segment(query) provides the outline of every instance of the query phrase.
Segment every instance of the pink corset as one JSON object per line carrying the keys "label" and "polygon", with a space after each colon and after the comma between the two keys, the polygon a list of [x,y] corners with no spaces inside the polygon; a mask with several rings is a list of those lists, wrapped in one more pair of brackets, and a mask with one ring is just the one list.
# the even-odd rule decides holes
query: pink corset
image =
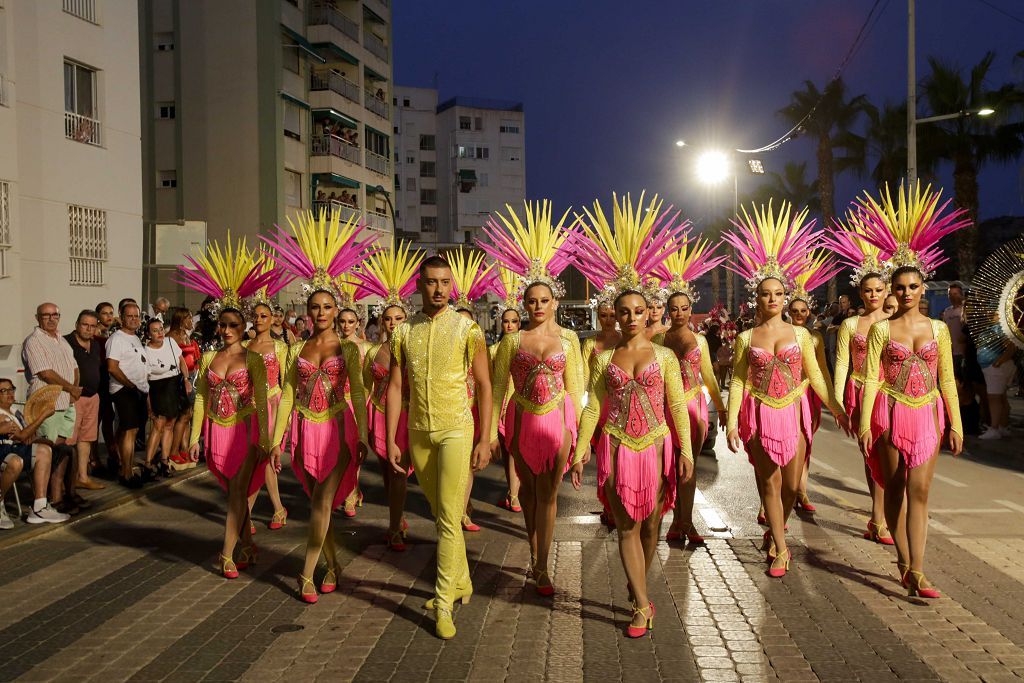
{"label": "pink corset", "polygon": [[279,361],[275,351],[261,355],[266,369],[267,380],[267,384],[270,390],[280,386],[280,378],[281,370]]}
{"label": "pink corset", "polygon": [[867,348],[867,336],[858,333],[853,336],[851,341],[852,359],[852,373],[858,375],[862,375],[866,364]]}
{"label": "pink corset", "polygon": [[699,345],[679,357],[682,381],[684,390],[687,393],[694,389],[702,386],[701,367],[701,350]]}
{"label": "pink corset", "polygon": [[539,407],[561,398],[564,392],[564,374],[566,367],[566,356],[564,352],[556,354],[544,360],[542,360],[521,348],[512,360],[510,367],[510,372],[518,395]]}
{"label": "pink corset", "polygon": [[655,360],[634,379],[614,363],[609,363],[607,374],[607,411],[606,424],[615,426],[623,433],[634,439],[640,439],[665,424],[664,403],[664,386],[660,367]]}
{"label": "pink corset", "polygon": [[748,378],[754,389],[772,398],[783,398],[799,387],[802,382],[802,356],[800,348],[796,343],[785,347],[777,354],[773,354],[763,349],[751,346],[748,353]]}
{"label": "pink corset", "polygon": [[370,373],[372,377],[371,400],[376,406],[383,406],[390,373],[388,368],[376,362],[371,362]]}
{"label": "pink corset", "polygon": [[219,377],[212,369],[208,370],[207,379],[209,390],[209,413],[221,420],[229,419],[248,406],[252,404],[253,394],[253,387],[247,368],[240,368],[224,378]]}
{"label": "pink corset", "polygon": [[889,386],[911,398],[920,398],[932,392],[936,388],[938,357],[938,343],[932,340],[915,353],[902,344],[890,339],[882,353],[882,365],[885,381]]}
{"label": "pink corset", "polygon": [[326,360],[319,368],[300,356],[297,362],[298,385],[297,390],[297,399],[300,405],[316,413],[322,413],[328,411],[331,407],[344,399],[344,387],[348,379],[344,358],[340,356],[334,356]]}
{"label": "pink corset", "polygon": [[467,369],[467,394],[471,402],[475,397],[475,377],[473,371],[472,364]]}

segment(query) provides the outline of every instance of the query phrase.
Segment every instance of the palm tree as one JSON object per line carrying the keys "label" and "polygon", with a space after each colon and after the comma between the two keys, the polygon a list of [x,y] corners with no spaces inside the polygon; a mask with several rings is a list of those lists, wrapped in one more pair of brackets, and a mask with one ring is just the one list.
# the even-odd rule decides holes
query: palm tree
{"label": "palm tree", "polygon": [[[844,150],[848,134],[867,105],[866,95],[859,95],[848,98],[845,85],[840,77],[827,84],[821,92],[812,81],[804,81],[804,89],[793,92],[791,102],[777,113],[816,141],[817,181],[822,225],[831,225],[835,216],[834,195],[834,179],[836,171],[846,170],[848,165],[844,156],[837,159],[835,153],[837,149]],[[829,299],[835,298],[835,277],[829,284]]]}
{"label": "palm tree", "polygon": [[[905,102],[894,105],[886,102],[881,109],[869,103],[865,105],[864,112],[867,120],[863,135],[849,130],[842,135],[842,143],[848,153],[844,160],[843,167],[855,171],[861,178],[868,174],[878,188],[884,185],[896,186],[904,176],[907,165],[907,111]],[[931,155],[918,153],[920,158],[928,160]]]}
{"label": "palm tree", "polygon": [[761,185],[746,199],[745,203],[753,202],[760,204],[766,203],[773,198],[789,201],[797,208],[808,207],[812,213],[819,213],[821,204],[818,190],[819,184],[818,180],[809,181],[806,176],[807,170],[807,162],[788,162],[784,165],[782,173],[770,172],[765,175],[766,182]]}
{"label": "palm tree", "polygon": [[934,115],[976,111],[984,106],[997,109],[997,120],[967,115],[921,127],[922,139],[929,140],[929,147],[938,152],[940,158],[953,162],[954,204],[968,212],[974,224],[956,234],[959,278],[969,281],[975,270],[978,235],[977,224],[979,207],[978,186],[978,173],[986,163],[1012,161],[1024,153],[1024,125],[1019,118],[1010,121],[1010,112],[1015,113],[1024,99],[1024,91],[1013,84],[1007,83],[992,89],[985,83],[995,55],[989,51],[970,71],[965,81],[959,68],[947,65],[935,58],[928,58],[931,72],[923,83],[924,98]]}

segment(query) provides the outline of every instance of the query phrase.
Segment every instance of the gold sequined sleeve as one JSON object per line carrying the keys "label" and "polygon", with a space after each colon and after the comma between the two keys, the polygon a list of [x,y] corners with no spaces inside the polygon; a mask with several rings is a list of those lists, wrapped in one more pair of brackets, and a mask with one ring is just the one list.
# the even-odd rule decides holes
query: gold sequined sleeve
{"label": "gold sequined sleeve", "polygon": [[490,442],[498,439],[498,430],[502,405],[512,383],[510,372],[511,361],[519,347],[520,337],[518,331],[504,336],[497,346],[492,365],[492,416],[490,432]]}
{"label": "gold sequined sleeve", "polygon": [[738,428],[738,418],[748,371],[748,351],[750,335],[750,329],[737,335],[733,357],[733,372],[729,386],[729,397],[727,431],[730,432]]}
{"label": "gold sequined sleeve", "polygon": [[409,326],[408,321],[400,325],[394,332],[389,341],[391,357],[396,364],[402,369],[404,361],[404,356],[402,352],[402,346],[404,339],[408,332]]}
{"label": "gold sequined sleeve", "polygon": [[195,398],[193,409],[189,447],[198,443],[203,423],[206,418],[205,406],[208,399],[209,387],[207,376],[209,367],[216,354],[215,350],[203,353],[200,361],[198,374],[195,385]]}
{"label": "gold sequined sleeve", "polygon": [[585,392],[589,392],[591,388],[589,382],[591,371],[594,361],[594,353],[596,346],[596,337],[589,337],[583,341],[581,351],[582,358],[584,365]]}
{"label": "gold sequined sleeve", "polygon": [[342,351],[349,379],[352,408],[359,433],[359,440],[364,444],[368,444],[368,429],[366,393],[363,384],[360,351],[359,346],[352,342],[345,342],[342,347]]}
{"label": "gold sequined sleeve", "polygon": [[665,343],[665,332],[661,332],[656,334],[650,339],[653,344],[664,345]]}
{"label": "gold sequined sleeve", "polygon": [[260,449],[266,451],[270,450],[269,441],[271,436],[268,434],[269,414],[268,395],[269,391],[266,367],[262,355],[249,349],[246,354],[246,364],[253,388],[253,401],[257,416],[257,425],[259,438],[258,442]]}
{"label": "gold sequined sleeve", "polygon": [[668,412],[676,429],[681,445],[681,456],[693,463],[689,416],[679,363],[674,353],[666,348],[666,353],[660,353],[656,346],[657,358],[662,369]]}
{"label": "gold sequined sleeve", "polygon": [[[815,341],[811,334],[806,328],[795,327],[801,351],[803,371],[812,389],[826,406],[835,414],[839,413],[840,409],[836,404],[831,384],[827,382],[825,374],[819,365]],[[827,372],[827,365],[824,371]]]}
{"label": "gold sequined sleeve", "polygon": [[271,448],[280,446],[293,409],[297,384],[297,364],[299,356],[305,342],[301,341],[290,346],[286,364],[282,369],[282,393],[275,420],[275,428],[270,443]]}
{"label": "gold sequined sleeve", "polygon": [[934,335],[937,341],[939,352],[937,377],[939,390],[943,399],[949,420],[950,430],[963,438],[963,430],[958,397],[953,370],[951,346],[951,339],[948,327],[943,321],[933,319],[932,323]]}
{"label": "gold sequined sleeve", "polygon": [[698,334],[696,337],[701,350],[701,376],[703,383],[707,388],[711,399],[719,414],[725,414],[726,410],[721,395],[719,386],[715,375],[711,357],[706,339],[703,335]]}
{"label": "gold sequined sleeve", "polygon": [[838,330],[836,344],[835,373],[833,380],[834,393],[838,404],[843,407],[847,377],[850,370],[850,349],[851,339],[856,329],[858,317],[851,317],[843,320]]}
{"label": "gold sequined sleeve", "polygon": [[372,371],[372,366],[379,352],[383,345],[381,342],[370,346],[363,358],[362,363],[362,381],[367,395],[371,395],[374,390],[374,383]]}
{"label": "gold sequined sleeve", "polygon": [[601,414],[603,404],[606,398],[606,385],[605,374],[614,350],[608,350],[599,354],[592,365],[589,383],[590,389],[588,403],[582,414],[578,433],[577,444],[573,460],[574,465],[582,461],[589,448]]}
{"label": "gold sequined sleeve", "polygon": [[562,330],[563,346],[566,350],[567,363],[564,380],[566,390],[573,402],[577,417],[577,424],[581,416],[583,395],[585,391],[586,379],[583,358],[578,336],[570,330]]}
{"label": "gold sequined sleeve", "polygon": [[825,351],[825,341],[820,332],[814,331],[810,331],[815,350],[815,357],[819,368],[826,384],[832,392],[833,398],[836,406],[842,409],[842,405],[839,399],[841,392],[835,392],[833,383],[833,379],[829,371]]}
{"label": "gold sequined sleeve", "polygon": [[871,420],[874,404],[881,386],[881,381],[879,377],[883,352],[889,337],[889,328],[887,319],[873,324],[870,329],[868,335],[865,369],[864,393],[860,411],[860,421],[858,433],[861,436],[870,432]]}

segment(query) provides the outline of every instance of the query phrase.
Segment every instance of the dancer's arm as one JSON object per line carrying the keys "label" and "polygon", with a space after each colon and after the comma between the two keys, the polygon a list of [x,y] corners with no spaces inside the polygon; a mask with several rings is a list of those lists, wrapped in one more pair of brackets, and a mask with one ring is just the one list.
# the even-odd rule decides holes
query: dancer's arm
{"label": "dancer's arm", "polygon": [[279,449],[284,436],[284,432],[290,420],[295,396],[297,381],[297,362],[304,342],[300,341],[290,347],[287,362],[282,371],[282,393],[275,420],[275,428],[270,443],[272,449]]}
{"label": "dancer's arm", "polygon": [[871,420],[874,404],[882,382],[879,377],[883,352],[889,337],[889,324],[887,320],[882,320],[872,325],[869,331],[865,364],[864,396],[860,409],[860,423],[858,428],[859,440],[862,452],[866,458],[871,444]]}
{"label": "dancer's arm", "polygon": [[564,346],[568,347],[566,355],[567,361],[564,378],[566,392],[573,401],[576,414],[577,426],[581,417],[582,407],[582,400],[586,382],[584,365],[578,337],[574,332],[563,330]]}
{"label": "dancer's arm", "polygon": [[593,364],[589,383],[591,387],[587,405],[583,412],[579,428],[576,448],[573,460],[574,465],[587,462],[592,439],[601,415],[603,404],[606,398],[606,387],[604,374],[613,351],[609,350],[601,353]]}
{"label": "dancer's arm", "polygon": [[702,335],[697,334],[696,337],[701,350],[701,375],[703,383],[707,388],[712,401],[716,408],[721,420],[725,417],[727,410],[721,397],[720,390],[714,370],[706,338]]}
{"label": "dancer's arm", "polygon": [[950,425],[950,438],[953,455],[959,455],[962,449],[963,437],[963,430],[958,397],[953,371],[950,334],[947,326],[943,321],[933,320],[932,323],[934,335],[937,340],[939,352],[938,375],[938,386],[944,402]]}
{"label": "dancer's arm", "polygon": [[729,386],[729,398],[727,427],[729,446],[733,452],[738,452],[738,436],[734,439],[738,429],[738,418],[748,371],[748,350],[750,330],[737,334],[733,357],[733,372]]}
{"label": "dancer's arm", "polygon": [[827,367],[823,373],[820,363],[814,338],[811,333],[804,328],[796,328],[798,339],[800,343],[803,370],[808,379],[812,389],[833,414],[839,424],[845,428],[849,426],[849,419],[842,407],[838,405],[834,396],[832,386],[826,379]]}
{"label": "dancer's arm", "polygon": [[261,354],[246,350],[246,365],[253,388],[253,398],[254,406],[257,416],[258,442],[258,449],[262,458],[270,454],[271,448],[269,442],[271,437],[268,432],[269,416],[268,393],[269,393],[268,380],[265,363]]}
{"label": "dancer's arm", "polygon": [[689,415],[685,397],[685,391],[682,384],[680,366],[674,352],[670,352],[658,355],[659,364],[662,364],[667,407],[680,441],[680,450],[682,458],[691,462],[691,467],[684,473],[681,468],[679,473],[683,478],[681,483],[687,481],[692,473],[692,464],[694,457],[692,450]]}
{"label": "dancer's arm", "polygon": [[361,367],[362,363],[358,346],[352,342],[343,342],[342,351],[349,380],[351,400],[351,406],[358,429],[361,453],[357,455],[360,459],[365,456],[368,448],[368,434],[366,400],[366,392],[363,384]]}
{"label": "dancer's arm", "polygon": [[193,407],[193,416],[191,422],[191,432],[189,442],[190,454],[195,449],[195,453],[198,453],[198,443],[203,423],[206,418],[205,409],[209,388],[207,377],[209,366],[216,354],[215,350],[203,353],[200,361],[195,390],[195,399]]}
{"label": "dancer's arm", "polygon": [[[489,464],[491,457],[490,447],[492,428],[492,390],[489,358],[485,341],[481,329],[475,323],[469,328],[467,343],[476,386],[476,398],[480,423],[479,441],[475,446],[471,461],[471,465],[474,471],[480,471]],[[496,405],[500,411],[500,402]],[[496,423],[493,431],[496,435]]]}
{"label": "dancer's arm", "polygon": [[835,391],[833,379],[829,370],[825,350],[825,341],[820,332],[814,331],[809,331],[813,342],[817,364],[826,384],[833,393],[833,398],[842,411],[842,404],[839,398],[842,393]]}
{"label": "dancer's arm", "polygon": [[833,388],[837,403],[843,407],[846,383],[850,367],[850,349],[851,337],[856,328],[858,317],[851,317],[844,320],[837,333],[835,366],[835,374],[833,380]]}
{"label": "dancer's arm", "polygon": [[492,399],[490,432],[488,437],[493,450],[497,440],[501,409],[509,386],[512,382],[510,376],[510,367],[511,361],[518,349],[519,343],[519,332],[505,335],[499,343],[495,353],[493,365],[492,388],[493,392]]}
{"label": "dancer's arm", "polygon": [[390,368],[388,384],[385,396],[385,413],[387,453],[387,457],[394,471],[401,473],[407,472],[408,462],[403,462],[404,455],[397,444],[397,434],[402,408],[403,378],[403,365],[404,359],[402,344],[408,329],[408,324],[403,324],[395,331],[390,341]]}

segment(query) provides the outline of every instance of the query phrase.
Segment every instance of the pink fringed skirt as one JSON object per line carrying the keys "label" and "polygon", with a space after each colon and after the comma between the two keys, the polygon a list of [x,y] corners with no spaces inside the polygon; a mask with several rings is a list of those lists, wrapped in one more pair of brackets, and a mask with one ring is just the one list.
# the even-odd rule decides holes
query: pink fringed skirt
{"label": "pink fringed skirt", "polygon": [[[571,398],[566,394],[562,408],[557,408],[542,415],[536,415],[524,410],[517,410],[516,404],[510,404],[504,419],[504,431],[510,443],[514,438],[517,442],[521,457],[534,475],[554,469],[559,450],[563,447],[564,431],[568,431],[570,438],[570,455],[575,448],[577,440],[577,431],[576,410]],[[570,457],[562,474],[569,470],[572,465]],[[517,414],[520,419],[516,425]]]}
{"label": "pink fringed skirt", "polygon": [[[708,406],[703,393],[699,393],[688,401],[687,406],[691,439],[696,443],[703,444],[708,432],[709,418]],[[673,442],[676,448],[683,448],[677,430],[670,418],[669,425]]]}
{"label": "pink fringed skirt", "polygon": [[[308,495],[313,495],[305,474],[312,476],[318,483],[323,482],[332,471],[337,467],[340,453],[341,439],[344,439],[350,455],[348,466],[334,495],[333,508],[337,509],[354,489],[358,479],[358,471],[355,446],[358,442],[358,430],[350,411],[344,411],[343,415],[338,415],[333,419],[323,422],[315,422],[307,419],[297,412],[293,413],[290,432],[292,459],[292,465],[297,477]],[[339,425],[339,421],[343,422],[344,426]]]}
{"label": "pink fringed skirt", "polygon": [[811,455],[813,438],[820,427],[823,407],[821,399],[812,389],[808,388],[806,392],[806,398],[809,406],[811,427],[810,434],[807,438],[806,451],[806,460],[809,462]]}
{"label": "pink fringed skirt", "polygon": [[844,406],[846,413],[851,419],[851,429],[848,433],[856,438],[856,431],[858,428],[859,414],[860,408],[863,402],[864,388],[860,383],[853,379],[849,379],[846,384],[844,390]]}
{"label": "pink fringed skirt", "polygon": [[[784,408],[773,408],[763,403],[747,392],[744,393],[739,413],[738,434],[745,445],[756,437],[761,445],[772,461],[781,467],[786,466],[797,453],[799,438],[802,433],[809,447],[813,436],[811,430],[812,421],[810,404],[806,392],[799,400]],[[753,465],[753,455],[748,449],[748,459]]]}
{"label": "pink fringed skirt", "polygon": [[663,449],[662,468],[658,470],[657,443],[639,452],[619,443],[612,458],[612,438],[604,432],[599,437],[595,451],[598,473],[598,496],[605,508],[609,509],[605,491],[605,485],[615,467],[615,490],[626,511],[634,521],[639,522],[650,516],[655,509],[659,488],[664,479],[665,491],[660,512],[662,516],[674,507],[676,488],[676,469],[671,437],[663,439]]}
{"label": "pink fringed skirt", "polygon": [[[368,403],[368,415],[371,444],[378,457],[385,461],[388,459],[386,417],[385,412],[377,409],[373,403]],[[409,448],[408,435],[408,414],[406,410],[402,410],[399,417],[398,428],[396,434],[396,443],[403,453],[407,452]],[[409,470],[411,474],[412,469],[410,464]]]}
{"label": "pink fringed skirt", "polygon": [[[873,443],[877,444],[884,433],[889,432],[889,440],[899,453],[908,469],[916,467],[926,462],[937,454],[941,437],[945,429],[945,412],[940,399],[916,408],[901,403],[879,391],[871,416],[871,431]],[[884,485],[878,448],[873,447],[867,459],[873,480],[880,486]]]}
{"label": "pink fringed skirt", "polygon": [[[223,426],[208,420],[204,420],[203,435],[208,469],[212,472],[222,488],[226,491],[228,487],[228,482],[237,475],[250,451],[250,447],[257,445],[259,440],[257,417],[255,413],[242,422],[233,426]],[[265,467],[254,467],[253,474],[247,488],[247,496],[259,490],[265,482]]]}

